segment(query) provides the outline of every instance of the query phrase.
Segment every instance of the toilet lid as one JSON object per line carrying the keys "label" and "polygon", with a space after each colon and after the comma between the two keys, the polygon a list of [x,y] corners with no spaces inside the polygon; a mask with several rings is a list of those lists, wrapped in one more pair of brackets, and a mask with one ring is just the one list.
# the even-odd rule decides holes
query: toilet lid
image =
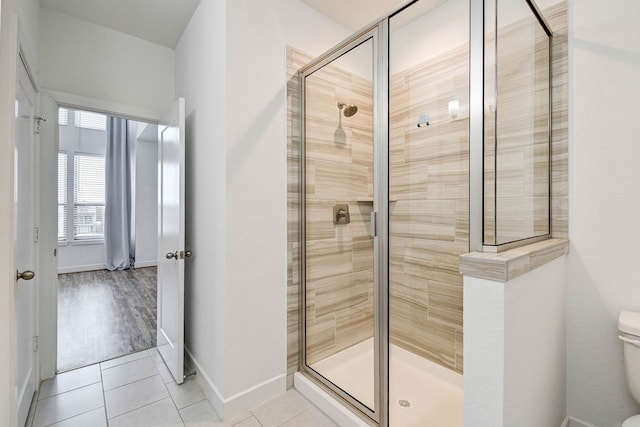
{"label": "toilet lid", "polygon": [[631,417],[624,421],[624,422],[621,427],[640,427],[640,415],[636,415]]}

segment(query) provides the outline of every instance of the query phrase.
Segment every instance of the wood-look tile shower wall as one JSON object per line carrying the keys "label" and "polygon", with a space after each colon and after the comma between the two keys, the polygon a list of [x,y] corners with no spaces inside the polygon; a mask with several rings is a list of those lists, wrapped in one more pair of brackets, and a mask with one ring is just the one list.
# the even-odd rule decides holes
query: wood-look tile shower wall
{"label": "wood-look tile shower wall", "polygon": [[[486,52],[492,55],[497,46],[497,59],[486,64],[485,75],[489,87],[485,87],[485,132],[484,165],[485,174],[484,185],[485,216],[484,220],[485,244],[501,244],[550,233],[549,215],[550,211],[549,186],[550,182],[549,109],[549,58],[548,37],[532,15],[499,27],[497,45],[494,31],[485,34]],[[556,16],[551,10],[545,10],[546,15]],[[521,8],[528,8],[523,2]]]}
{"label": "wood-look tile shower wall", "polygon": [[[307,363],[312,364],[373,336],[373,239],[370,235],[370,216],[373,204],[362,200],[373,198],[373,82],[330,63],[307,77],[305,86],[306,106],[306,225],[306,335]],[[336,203],[349,204],[350,224],[333,224],[333,208]],[[339,102],[356,105],[359,109],[355,115],[346,118],[338,107]]]}
{"label": "wood-look tile shower wall", "polygon": [[[369,220],[373,204],[364,200],[373,198],[373,82],[329,64],[308,78],[306,84],[307,109],[306,114],[306,192],[307,362],[313,363],[371,337],[373,332],[373,240],[370,236]],[[299,263],[300,169],[301,138],[300,133],[300,90],[296,70],[312,59],[301,52],[289,47],[287,52],[288,64],[288,182],[289,194],[288,250],[289,254],[288,277],[288,356],[288,383],[292,382],[292,373],[296,371],[298,363],[300,279]],[[333,225],[333,206],[337,203],[348,203],[350,211],[350,225]],[[358,105],[357,114],[346,118],[338,107],[338,101]]]}
{"label": "wood-look tile shower wall", "polygon": [[[390,339],[391,343],[451,369],[462,372],[462,295],[462,277],[459,271],[459,255],[469,251],[469,47],[465,44],[392,75],[390,79],[390,303]],[[417,127],[418,116],[426,114],[429,118],[429,126]],[[449,112],[449,101],[457,101],[459,105],[457,112]]]}

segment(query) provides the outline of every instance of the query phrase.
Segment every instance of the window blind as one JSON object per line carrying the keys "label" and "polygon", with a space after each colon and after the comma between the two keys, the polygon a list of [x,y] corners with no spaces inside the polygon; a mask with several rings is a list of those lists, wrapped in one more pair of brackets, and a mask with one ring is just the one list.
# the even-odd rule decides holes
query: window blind
{"label": "window blind", "polygon": [[106,116],[103,114],[93,112],[85,111],[74,111],[74,122],[75,126],[79,128],[99,130],[106,130]]}
{"label": "window blind", "polygon": [[73,209],[74,239],[95,239],[104,237],[105,185],[105,161],[103,156],[90,155],[86,154],[76,154],[74,157],[74,205]]}
{"label": "window blind", "polygon": [[58,240],[62,241],[66,240],[67,207],[67,154],[63,152],[59,152],[58,155],[58,225]]}
{"label": "window blind", "polygon": [[68,113],[69,113],[68,109],[64,108],[59,108],[58,115],[58,124],[62,126],[64,126],[68,125]]}

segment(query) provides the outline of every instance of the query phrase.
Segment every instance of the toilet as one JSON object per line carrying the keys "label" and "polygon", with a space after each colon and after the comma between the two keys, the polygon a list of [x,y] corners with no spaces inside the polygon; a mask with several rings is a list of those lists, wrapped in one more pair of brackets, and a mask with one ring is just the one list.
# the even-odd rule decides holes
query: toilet
{"label": "toilet", "polygon": [[[640,313],[624,311],[620,313],[618,320],[618,328],[621,333],[619,339],[623,341],[626,382],[629,389],[635,400],[640,404]],[[640,414],[628,418],[622,425],[622,427],[640,427]]]}

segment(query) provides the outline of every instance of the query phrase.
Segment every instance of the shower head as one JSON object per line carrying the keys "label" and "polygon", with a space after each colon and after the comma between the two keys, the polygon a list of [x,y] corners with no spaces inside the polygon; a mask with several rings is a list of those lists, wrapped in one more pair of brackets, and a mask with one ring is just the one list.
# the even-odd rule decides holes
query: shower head
{"label": "shower head", "polygon": [[342,102],[338,102],[338,107],[341,111],[344,108],[343,112],[345,117],[350,117],[356,114],[358,110],[357,106],[352,104],[348,105]]}

